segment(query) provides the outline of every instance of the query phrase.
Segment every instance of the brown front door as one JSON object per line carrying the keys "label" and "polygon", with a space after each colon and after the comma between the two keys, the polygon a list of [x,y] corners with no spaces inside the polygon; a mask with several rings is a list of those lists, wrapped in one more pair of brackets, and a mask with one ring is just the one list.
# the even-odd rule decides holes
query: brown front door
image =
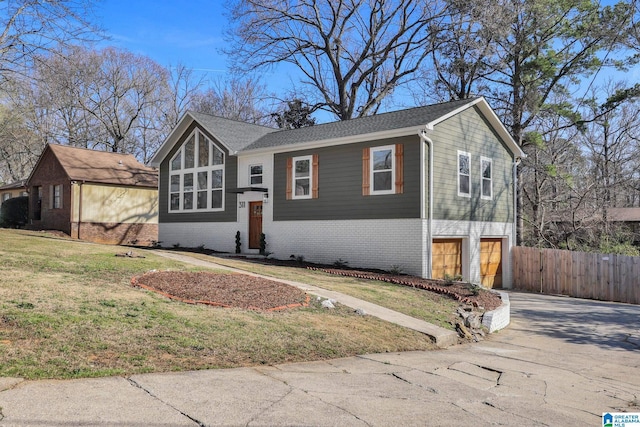
{"label": "brown front door", "polygon": [[260,201],[256,202],[249,202],[249,209],[250,212],[249,217],[249,249],[260,249],[260,237],[262,233],[262,217],[263,203]]}
{"label": "brown front door", "polygon": [[502,239],[498,238],[482,238],[480,244],[480,258],[481,284],[486,287],[491,288],[502,288]]}

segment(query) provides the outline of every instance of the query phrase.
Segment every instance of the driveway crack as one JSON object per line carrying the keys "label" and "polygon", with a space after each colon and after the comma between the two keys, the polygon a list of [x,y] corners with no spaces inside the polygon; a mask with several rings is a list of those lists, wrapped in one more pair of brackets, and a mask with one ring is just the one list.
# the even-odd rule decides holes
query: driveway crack
{"label": "driveway crack", "polygon": [[207,425],[186,413],[182,411],[176,407],[164,401],[147,389],[137,382],[131,378],[127,377],[126,380],[133,386],[143,391],[153,398],[184,416],[196,424],[200,427],[207,427]]}

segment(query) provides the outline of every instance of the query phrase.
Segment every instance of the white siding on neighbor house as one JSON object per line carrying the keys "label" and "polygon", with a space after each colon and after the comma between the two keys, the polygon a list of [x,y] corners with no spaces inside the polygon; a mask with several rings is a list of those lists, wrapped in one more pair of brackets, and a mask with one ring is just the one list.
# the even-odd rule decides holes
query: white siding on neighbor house
{"label": "white siding on neighbor house", "polygon": [[[504,243],[502,246],[502,261],[503,281],[502,286],[505,288],[512,288],[512,274],[510,249],[513,244],[513,223],[466,221],[433,220],[433,235],[434,239],[441,238],[453,238],[458,237],[463,239],[463,273],[464,279],[477,284],[481,283],[480,276],[480,242],[481,238],[502,238]],[[425,228],[427,223],[425,220]]]}

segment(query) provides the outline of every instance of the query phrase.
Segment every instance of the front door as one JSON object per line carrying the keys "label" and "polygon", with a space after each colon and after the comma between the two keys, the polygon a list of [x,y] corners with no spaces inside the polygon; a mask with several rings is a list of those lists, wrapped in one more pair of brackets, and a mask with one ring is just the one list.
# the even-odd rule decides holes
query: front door
{"label": "front door", "polygon": [[260,249],[260,237],[262,233],[262,218],[263,202],[260,201],[256,202],[249,202],[249,249]]}

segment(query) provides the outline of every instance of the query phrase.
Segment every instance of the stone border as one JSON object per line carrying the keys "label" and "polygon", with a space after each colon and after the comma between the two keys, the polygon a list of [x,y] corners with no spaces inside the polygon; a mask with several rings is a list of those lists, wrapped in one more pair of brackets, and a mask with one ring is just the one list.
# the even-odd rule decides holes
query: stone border
{"label": "stone border", "polygon": [[486,327],[489,333],[492,333],[498,330],[503,329],[509,325],[510,321],[510,303],[509,296],[506,292],[492,291],[499,294],[502,300],[501,306],[494,310],[485,312],[482,318],[482,325]]}

